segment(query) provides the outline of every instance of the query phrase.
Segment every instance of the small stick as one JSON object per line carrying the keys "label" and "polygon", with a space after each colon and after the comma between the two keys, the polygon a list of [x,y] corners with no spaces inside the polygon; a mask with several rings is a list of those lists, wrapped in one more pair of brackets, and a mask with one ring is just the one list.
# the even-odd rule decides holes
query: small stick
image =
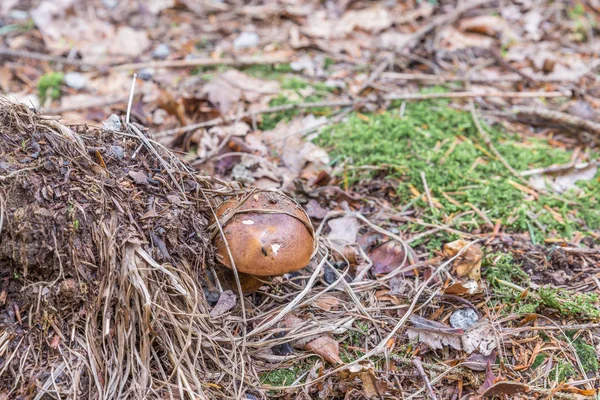
{"label": "small stick", "polygon": [[579,170],[600,165],[600,160],[591,160],[593,161],[577,164],[571,162],[567,164],[559,165],[553,165],[548,167],[542,168],[538,168],[525,171],[521,172],[520,175],[523,176],[538,175],[552,173],[557,173],[567,171],[574,169]]}
{"label": "small stick", "polygon": [[[381,75],[381,79],[396,80],[419,81],[434,83],[459,82],[465,82],[469,80],[476,83],[486,83],[519,82],[523,80],[523,77],[517,74],[509,74],[498,76],[474,76],[469,79],[465,76],[436,75],[434,74],[414,73],[383,72]],[[536,75],[531,77],[539,82],[567,82],[578,81],[579,77],[563,77],[541,76]]]}
{"label": "small stick", "polygon": [[132,83],[129,96],[127,109],[126,118],[126,124],[130,124],[130,115],[132,104],[134,93],[137,76],[136,72],[133,75]]}
{"label": "small stick", "polygon": [[15,50],[8,48],[0,47],[0,55],[3,55],[18,58],[24,58],[33,59],[41,61],[53,62],[72,65],[83,67],[95,67],[94,65],[79,60],[75,60],[65,57],[61,57],[51,56],[46,54],[22,50]]}
{"label": "small stick", "polygon": [[[237,116],[228,116],[216,118],[205,122],[194,124],[184,127],[157,132],[154,136],[157,138],[179,134],[195,130],[199,128],[213,126],[237,120],[242,118],[246,118],[261,114],[278,112],[296,109],[303,109],[317,107],[347,107],[362,104],[373,104],[362,99],[360,100],[350,100],[328,101],[293,104],[288,104],[270,107],[259,110],[245,112]],[[532,92],[504,92],[499,91],[486,93],[464,92],[434,93],[408,93],[392,94],[384,97],[384,100],[422,100],[447,98],[456,99],[470,99],[478,97],[523,98],[528,98],[543,97],[547,98],[562,97],[570,97],[572,93],[570,91]]]}
{"label": "small stick", "polygon": [[424,186],[424,188],[429,205],[432,210],[436,209],[435,208],[433,204],[433,203],[431,195],[427,182],[425,174],[422,170],[420,173],[420,174],[422,182]]}
{"label": "small stick", "polygon": [[422,377],[424,381],[430,396],[432,400],[437,400],[437,398],[434,391],[424,370],[420,357],[415,357],[412,361],[412,363],[416,368],[420,375]]}
{"label": "small stick", "polygon": [[198,66],[206,66],[227,65],[232,66],[237,65],[276,64],[289,62],[289,56],[275,55],[271,56],[254,57],[256,56],[242,57],[212,58],[205,58],[178,60],[154,61],[116,65],[111,68],[113,70],[133,70],[145,68],[180,68]]}

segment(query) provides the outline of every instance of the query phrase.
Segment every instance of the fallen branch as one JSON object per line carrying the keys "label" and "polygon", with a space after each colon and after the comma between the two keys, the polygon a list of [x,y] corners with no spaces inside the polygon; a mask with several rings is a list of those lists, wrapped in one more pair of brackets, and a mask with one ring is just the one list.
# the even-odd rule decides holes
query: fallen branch
{"label": "fallen branch", "polygon": [[112,66],[111,70],[136,70],[144,68],[179,68],[199,66],[207,66],[228,65],[232,66],[266,64],[272,64],[285,63],[289,62],[289,56],[285,55],[270,55],[258,57],[252,56],[217,58],[204,58],[177,60],[154,61],[116,65]]}
{"label": "fallen branch", "polygon": [[517,106],[512,108],[512,111],[519,117],[530,117],[539,118],[545,121],[568,127],[572,129],[583,130],[600,136],[600,123],[582,118],[562,112],[538,107],[531,107]]}
{"label": "fallen branch", "polygon": [[[198,129],[235,121],[242,118],[246,118],[262,114],[280,112],[295,109],[302,109],[324,107],[345,107],[373,103],[362,99],[350,100],[328,101],[293,104],[287,104],[265,108],[260,110],[246,112],[239,115],[222,117],[184,127],[162,131],[155,134],[155,138],[157,138],[179,134],[191,131]],[[469,92],[429,93],[405,93],[391,94],[383,97],[384,100],[402,100],[411,101],[448,98],[451,99],[470,99],[479,97],[520,98],[530,98],[543,97],[547,98],[562,97],[570,97],[572,93],[569,91],[556,91],[546,92],[542,91],[532,92],[513,92],[499,91],[484,93]]]}

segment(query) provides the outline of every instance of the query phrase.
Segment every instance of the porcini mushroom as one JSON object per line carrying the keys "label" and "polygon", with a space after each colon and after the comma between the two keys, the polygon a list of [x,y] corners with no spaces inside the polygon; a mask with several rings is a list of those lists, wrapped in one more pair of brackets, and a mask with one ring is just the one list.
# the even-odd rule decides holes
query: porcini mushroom
{"label": "porcini mushroom", "polygon": [[[216,213],[224,235],[217,233],[214,240],[217,251],[217,261],[229,268],[236,268],[248,290],[244,290],[245,293],[258,289],[261,285],[251,276],[266,277],[281,275],[298,270],[308,265],[316,245],[314,232],[308,215],[297,203],[278,190],[254,190],[244,196],[228,200],[219,206]],[[250,283],[254,279],[254,284]]]}

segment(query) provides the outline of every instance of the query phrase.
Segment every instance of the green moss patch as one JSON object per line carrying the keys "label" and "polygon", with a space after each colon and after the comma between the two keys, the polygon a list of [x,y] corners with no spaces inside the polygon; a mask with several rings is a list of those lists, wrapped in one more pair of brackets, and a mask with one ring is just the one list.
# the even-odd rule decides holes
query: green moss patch
{"label": "green moss patch", "polygon": [[[317,143],[330,151],[333,158],[344,160],[348,166],[367,166],[386,167],[385,178],[395,180],[398,186],[396,207],[400,208],[413,201],[424,220],[439,223],[449,221],[452,226],[464,231],[470,231],[487,223],[474,209],[479,209],[493,224],[499,219],[507,232],[529,232],[534,242],[540,241],[545,237],[570,237],[577,231],[600,229],[600,208],[596,206],[600,201],[600,173],[594,180],[579,182],[580,194],[571,191],[562,195],[573,204],[566,203],[555,196],[543,196],[535,199],[520,186],[518,181],[492,153],[479,134],[470,113],[451,108],[446,100],[407,103],[403,116],[399,116],[397,110],[377,115],[353,115],[347,122],[330,127],[317,139]],[[521,171],[569,162],[572,154],[567,150],[551,146],[546,140],[534,138],[525,139],[517,135],[486,127],[497,149],[515,170]],[[374,173],[359,169],[347,168],[348,178],[353,182],[374,177]],[[422,172],[437,206],[431,209],[424,195],[415,202],[415,192],[425,193]]]}
{"label": "green moss patch", "polygon": [[63,81],[64,75],[62,72],[50,72],[45,74],[40,77],[37,85],[38,89],[39,98],[42,100],[46,98],[47,96],[53,99],[59,99],[61,94],[60,86]]}

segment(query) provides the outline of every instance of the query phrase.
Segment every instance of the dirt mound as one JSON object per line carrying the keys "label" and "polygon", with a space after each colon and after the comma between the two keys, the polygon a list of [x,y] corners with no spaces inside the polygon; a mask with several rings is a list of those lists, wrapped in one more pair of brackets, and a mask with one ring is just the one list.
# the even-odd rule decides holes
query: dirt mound
{"label": "dirt mound", "polygon": [[[102,398],[162,397],[170,392],[205,398],[227,397],[234,388],[229,383],[239,373],[235,365],[223,371],[219,359],[230,354],[215,333],[220,324],[206,319],[208,312],[200,277],[213,258],[207,231],[211,200],[204,190],[213,188],[208,178],[196,175],[171,154],[146,137],[139,126],[126,125],[119,131],[82,126],[68,127],[55,120],[37,114],[26,107],[1,100],[0,105],[0,208],[0,391],[10,398],[29,397],[44,398],[48,389],[67,397]],[[206,385],[216,377],[222,385]]]}

